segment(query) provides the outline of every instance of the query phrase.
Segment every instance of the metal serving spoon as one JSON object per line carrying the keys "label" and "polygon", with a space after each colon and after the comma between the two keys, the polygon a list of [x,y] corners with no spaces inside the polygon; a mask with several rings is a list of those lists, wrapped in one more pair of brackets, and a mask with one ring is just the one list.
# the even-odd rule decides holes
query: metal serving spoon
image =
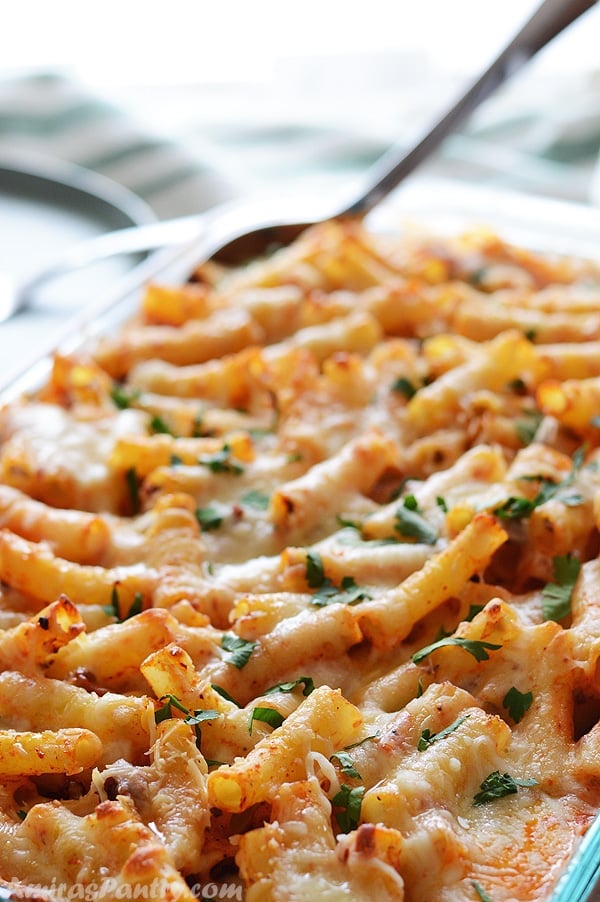
{"label": "metal serving spoon", "polygon": [[18,283],[5,273],[0,273],[0,323],[30,304],[35,290],[51,279],[99,260],[119,254],[145,251],[202,240],[202,254],[229,263],[238,263],[265,252],[268,248],[287,245],[311,224],[326,219],[362,219],[422,162],[433,154],[445,137],[451,133],[486,99],[516,71],[577,18],[595,4],[598,0],[544,0],[516,35],[462,96],[408,152],[395,146],[383,155],[368,174],[367,186],[353,202],[338,210],[323,209],[318,217],[313,205],[308,216],[300,215],[292,204],[282,214],[280,200],[276,210],[272,204],[230,204],[197,216],[191,216],[110,232],[75,246],[51,266]]}

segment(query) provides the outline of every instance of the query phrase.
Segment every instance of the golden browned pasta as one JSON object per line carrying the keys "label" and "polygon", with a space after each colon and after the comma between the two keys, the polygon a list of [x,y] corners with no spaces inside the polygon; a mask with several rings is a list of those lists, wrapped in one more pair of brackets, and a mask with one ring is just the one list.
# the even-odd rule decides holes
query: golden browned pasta
{"label": "golden browned pasta", "polygon": [[186,285],[149,285],[127,324],[55,358],[44,383],[0,406],[0,888],[21,899],[232,898],[254,902],[341,900],[408,902],[529,902],[552,898],[553,888],[600,808],[600,267],[595,263],[532,253],[483,230],[454,237],[377,235],[355,222],[328,222],[307,230],[293,245],[239,269],[203,262]]}

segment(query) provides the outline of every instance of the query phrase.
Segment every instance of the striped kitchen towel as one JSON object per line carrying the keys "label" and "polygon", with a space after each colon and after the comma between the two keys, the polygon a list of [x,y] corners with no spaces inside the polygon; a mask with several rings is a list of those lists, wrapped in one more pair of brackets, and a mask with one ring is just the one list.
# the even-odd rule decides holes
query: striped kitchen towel
{"label": "striped kitchen towel", "polygon": [[0,156],[5,152],[16,158],[34,156],[73,163],[101,174],[126,187],[145,201],[159,218],[197,213],[233,197],[235,192],[220,172],[186,150],[182,144],[152,133],[147,123],[141,124],[117,106],[87,91],[76,81],[57,73],[48,73],[0,81]]}

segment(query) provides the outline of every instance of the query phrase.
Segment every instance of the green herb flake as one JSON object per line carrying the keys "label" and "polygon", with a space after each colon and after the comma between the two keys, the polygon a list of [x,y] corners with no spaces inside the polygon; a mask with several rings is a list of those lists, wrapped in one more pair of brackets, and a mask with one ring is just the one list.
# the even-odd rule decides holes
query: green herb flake
{"label": "green herb flake", "polygon": [[283,682],[273,686],[263,692],[263,695],[279,692],[290,693],[299,686],[303,686],[302,695],[306,697],[314,691],[315,686],[312,677],[302,676],[293,681]]}
{"label": "green herb flake", "polygon": [[411,656],[414,663],[419,663],[439,648],[450,646],[457,646],[462,648],[470,654],[478,661],[489,660],[488,650],[497,650],[503,646],[479,640],[471,640],[459,637],[446,637],[423,648]]}
{"label": "green herb flake", "polygon": [[320,588],[325,581],[325,574],[322,559],[320,554],[316,552],[308,552],[306,558],[306,579],[307,583],[310,588]]}
{"label": "green herb flake", "polygon": [[122,622],[140,613],[143,609],[143,595],[139,591],[135,594],[134,599],[127,613],[122,618],[118,590],[116,584],[111,591],[111,595],[110,604],[103,606],[103,610],[107,615],[115,617],[118,622]]}
{"label": "green herb flake", "polygon": [[553,557],[553,573],[554,581],[547,584],[542,591],[542,612],[545,620],[551,620],[558,621],[569,615],[571,611],[571,599],[581,568],[581,563],[579,559],[571,554]]}
{"label": "green herb flake", "polygon": [[412,399],[417,392],[417,389],[413,383],[407,377],[399,377],[391,385],[391,391],[403,395],[408,400]]}
{"label": "green herb flake", "polygon": [[245,640],[237,636],[229,634],[224,634],[221,641],[221,647],[231,655],[227,662],[238,669],[242,669],[248,662],[254,650],[257,646],[259,642]]}
{"label": "green herb flake", "polygon": [[196,508],[195,513],[196,518],[203,531],[208,531],[216,529],[222,525],[223,519],[222,513],[213,506],[202,507]]}
{"label": "green herb flake", "polygon": [[132,406],[139,398],[141,393],[138,389],[128,389],[117,383],[115,383],[110,392],[110,396],[116,407],[120,410],[124,410]]}
{"label": "green herb flake", "polygon": [[414,495],[408,495],[404,500],[403,504],[396,509],[395,518],[394,529],[404,537],[413,538],[418,541],[432,546],[437,541],[438,537],[436,532],[419,511],[417,503]]}
{"label": "green herb flake", "polygon": [[26,811],[22,809],[18,809],[16,813],[17,813],[17,815],[21,821],[25,820],[27,816],[27,811]]}
{"label": "green herb flake", "polygon": [[212,683],[211,688],[219,695],[226,700],[232,703],[239,708],[243,707],[225,690],[225,689],[217,684]]}
{"label": "green herb flake", "polygon": [[532,443],[543,419],[543,415],[540,411],[532,410],[524,411],[525,417],[515,420],[515,431],[522,444],[526,446]]}
{"label": "green herb flake", "polygon": [[481,902],[493,902],[491,896],[477,883],[479,882],[472,880],[471,884],[475,891],[480,901]]}
{"label": "green herb flake", "polygon": [[361,779],[361,776],[355,767],[351,757],[346,751],[342,751],[333,754],[330,759],[332,761],[336,760],[339,764],[342,773],[355,779]]}
{"label": "green herb flake", "polygon": [[336,816],[339,826],[342,832],[347,833],[357,828],[359,824],[363,797],[365,792],[365,787],[361,786],[352,788],[346,784],[342,784],[340,791],[336,794],[332,800],[332,805],[337,809]]}
{"label": "green herb flake", "polygon": [[125,479],[128,492],[131,511],[131,515],[137,515],[140,511],[141,507],[140,492],[140,481],[135,467],[129,467],[125,473]]}
{"label": "green herb flake", "polygon": [[442,496],[437,496],[436,498],[436,502],[437,506],[441,509],[442,512],[446,513],[448,512],[448,508],[447,504],[445,500]]}
{"label": "green herb flake", "polygon": [[360,521],[352,520],[341,515],[336,515],[336,519],[337,523],[341,529],[353,529],[357,531],[357,532],[361,532],[363,524]]}
{"label": "green herb flake", "polygon": [[502,774],[498,771],[494,771],[481,783],[479,792],[474,796],[474,805],[479,806],[491,801],[513,794],[517,793],[519,787],[528,787],[537,785],[536,779],[527,779],[523,780],[514,778],[508,773]]}
{"label": "green herb flake", "polygon": [[556,483],[539,476],[521,477],[525,481],[539,481],[540,485],[537,494],[532,500],[522,497],[511,497],[502,505],[492,512],[503,519],[519,519],[527,517],[539,506],[554,498],[569,506],[576,506],[582,503],[584,499],[579,492],[564,492],[573,482],[577,473],[582,467],[584,458],[583,449],[578,449],[573,456],[573,466],[571,472],[560,482]]}
{"label": "green herb flake", "polygon": [[533,501],[523,497],[519,497],[511,496],[500,506],[492,511],[495,515],[503,519],[522,519],[528,517],[537,506]]}
{"label": "green herb flake", "polygon": [[162,417],[156,414],[151,416],[149,424],[149,429],[152,434],[167,434],[172,435],[173,433],[171,429]]}
{"label": "green herb flake", "polygon": [[437,733],[433,733],[428,729],[423,730],[417,744],[418,751],[422,752],[429,748],[430,745],[445,738],[456,730],[461,724],[467,720],[470,715],[465,715],[458,718],[448,726]]}
{"label": "green herb flake", "polygon": [[159,709],[155,710],[155,723],[158,724],[173,717],[173,708],[175,708],[188,716],[190,713],[189,709],[184,706],[177,697],[171,694],[167,694],[159,699],[160,702],[164,702],[162,706]]}
{"label": "green herb flake", "polygon": [[248,728],[250,735],[252,732],[252,728],[254,721],[259,721],[276,728],[280,727],[286,718],[278,711],[269,707],[258,706],[254,708],[249,719]]}
{"label": "green herb flake", "polygon": [[374,741],[380,738],[380,734],[379,730],[376,733],[368,735],[362,739],[355,742],[344,747],[344,751],[349,751],[353,749],[361,746],[370,741]]}
{"label": "green herb flake", "polygon": [[513,686],[508,691],[504,697],[502,703],[503,707],[509,712],[510,716],[515,723],[519,723],[533,702],[533,692],[522,693]]}
{"label": "green herb flake", "polygon": [[211,709],[207,710],[197,709],[192,713],[190,712],[184,719],[184,723],[193,726],[195,734],[197,748],[200,749],[201,745],[201,724],[215,719],[220,716],[219,712]]}
{"label": "green herb flake", "polygon": [[143,597],[142,593],[138,592],[134,595],[134,599],[126,615],[122,620],[126,620],[141,613],[143,609]]}
{"label": "green herb flake", "polygon": [[484,609],[484,605],[478,604],[471,604],[465,618],[466,622],[471,622],[474,618],[476,616]]}
{"label": "green herb flake", "polygon": [[203,433],[203,427],[204,411],[205,410],[201,409],[194,418],[191,429],[191,437],[202,437]]}
{"label": "green herb flake", "polygon": [[267,494],[256,489],[252,489],[243,494],[240,499],[242,504],[247,507],[257,510],[267,510],[270,502],[270,498]]}
{"label": "green herb flake", "polygon": [[221,450],[212,455],[201,455],[198,459],[198,463],[209,468],[214,473],[224,473],[228,474],[239,475],[244,472],[244,466],[232,457],[231,449],[228,444],[224,444]]}
{"label": "green herb flake", "polygon": [[344,576],[339,587],[335,586],[329,579],[325,578],[311,600],[314,605],[320,607],[337,603],[351,605],[357,604],[365,600],[369,600],[371,597],[361,586],[357,585],[352,576]]}

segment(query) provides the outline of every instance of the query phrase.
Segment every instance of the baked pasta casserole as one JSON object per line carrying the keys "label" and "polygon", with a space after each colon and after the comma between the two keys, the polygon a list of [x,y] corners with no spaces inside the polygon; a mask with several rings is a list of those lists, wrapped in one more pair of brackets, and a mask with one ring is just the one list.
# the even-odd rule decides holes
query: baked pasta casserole
{"label": "baked pasta casserole", "polygon": [[0,410],[0,892],[5,899],[93,899],[400,900],[446,902],[547,899],[598,810],[600,782],[600,268],[592,263],[523,250],[484,230],[452,237],[376,235],[358,224],[330,222],[308,230],[293,245],[242,268],[203,263],[185,285],[148,284],[134,316],[116,330],[55,358],[47,381]]}

